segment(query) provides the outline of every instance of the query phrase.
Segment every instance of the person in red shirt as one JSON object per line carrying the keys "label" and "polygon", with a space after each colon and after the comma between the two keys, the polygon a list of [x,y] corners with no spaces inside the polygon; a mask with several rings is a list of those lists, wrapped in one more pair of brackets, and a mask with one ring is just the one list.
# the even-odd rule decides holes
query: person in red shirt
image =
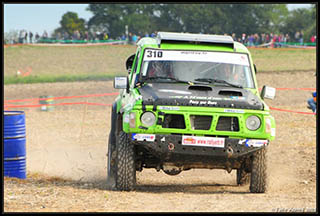
{"label": "person in red shirt", "polygon": [[315,43],[315,36],[313,35],[310,39],[311,42],[314,43]]}

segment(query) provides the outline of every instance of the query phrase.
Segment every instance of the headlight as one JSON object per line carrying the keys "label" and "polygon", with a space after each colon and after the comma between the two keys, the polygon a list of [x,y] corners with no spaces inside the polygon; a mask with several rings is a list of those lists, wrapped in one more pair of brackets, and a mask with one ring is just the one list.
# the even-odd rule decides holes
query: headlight
{"label": "headlight", "polygon": [[154,125],[154,124],[156,121],[156,117],[154,113],[150,112],[146,112],[144,113],[143,113],[141,117],[141,121],[143,125],[149,127],[153,125]]}
{"label": "headlight", "polygon": [[253,131],[258,129],[260,127],[261,123],[260,119],[256,116],[252,116],[254,115],[250,116],[249,116],[246,121],[246,126],[248,129]]}

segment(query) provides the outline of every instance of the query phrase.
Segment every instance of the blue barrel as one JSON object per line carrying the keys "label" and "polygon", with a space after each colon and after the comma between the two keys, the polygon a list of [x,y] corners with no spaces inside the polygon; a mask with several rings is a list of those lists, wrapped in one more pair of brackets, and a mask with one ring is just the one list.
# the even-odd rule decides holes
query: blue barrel
{"label": "blue barrel", "polygon": [[20,159],[10,160],[4,160],[4,176],[20,178],[21,179],[26,179],[26,159],[24,158]]}
{"label": "blue barrel", "polygon": [[3,153],[4,163],[4,176],[13,177],[24,179],[26,178],[26,140],[25,117],[25,113],[22,111],[4,111],[4,149]]}
{"label": "blue barrel", "polygon": [[8,138],[25,137],[26,132],[25,127],[25,117],[24,112],[18,111],[4,111],[4,138]]}

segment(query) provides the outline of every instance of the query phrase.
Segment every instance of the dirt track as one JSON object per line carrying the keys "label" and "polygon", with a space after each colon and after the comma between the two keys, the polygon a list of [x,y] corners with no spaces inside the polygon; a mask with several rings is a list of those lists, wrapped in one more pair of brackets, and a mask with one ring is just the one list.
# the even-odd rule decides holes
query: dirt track
{"label": "dirt track", "polygon": [[[65,212],[221,212],[263,212],[286,211],[315,211],[316,205],[316,117],[312,115],[276,111],[272,111],[277,126],[276,140],[271,143],[268,154],[269,174],[269,190],[264,194],[250,194],[248,185],[241,187],[236,185],[235,170],[229,174],[223,170],[192,170],[183,172],[177,176],[169,176],[160,171],[146,169],[141,172],[137,172],[137,190],[133,192],[120,192],[106,190],[106,161],[107,141],[110,124],[110,106],[76,105],[55,106],[54,111],[48,112],[40,111],[40,108],[18,108],[14,110],[25,110],[26,114],[27,144],[27,180],[8,178],[4,179],[4,212],[40,212],[44,211]],[[114,92],[111,82],[81,82],[73,83],[18,85],[4,86],[4,100],[14,99],[37,98],[42,95],[63,96],[73,96]],[[257,78],[260,86],[267,85],[279,88],[316,88],[316,78],[313,71],[297,73],[258,73]],[[297,111],[308,112],[306,101],[311,95],[311,91],[287,90],[279,90],[274,101],[266,101],[272,107]],[[64,99],[54,102],[75,102],[86,101],[96,103],[111,104],[116,96],[105,96],[90,98]]]}

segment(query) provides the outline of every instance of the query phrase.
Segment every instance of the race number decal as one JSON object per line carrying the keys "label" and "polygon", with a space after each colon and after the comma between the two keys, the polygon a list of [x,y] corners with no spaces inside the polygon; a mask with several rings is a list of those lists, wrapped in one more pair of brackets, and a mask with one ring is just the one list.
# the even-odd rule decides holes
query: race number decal
{"label": "race number decal", "polygon": [[146,53],[147,53],[146,57],[151,58],[161,58],[163,57],[163,53],[162,51],[154,50],[147,50]]}

